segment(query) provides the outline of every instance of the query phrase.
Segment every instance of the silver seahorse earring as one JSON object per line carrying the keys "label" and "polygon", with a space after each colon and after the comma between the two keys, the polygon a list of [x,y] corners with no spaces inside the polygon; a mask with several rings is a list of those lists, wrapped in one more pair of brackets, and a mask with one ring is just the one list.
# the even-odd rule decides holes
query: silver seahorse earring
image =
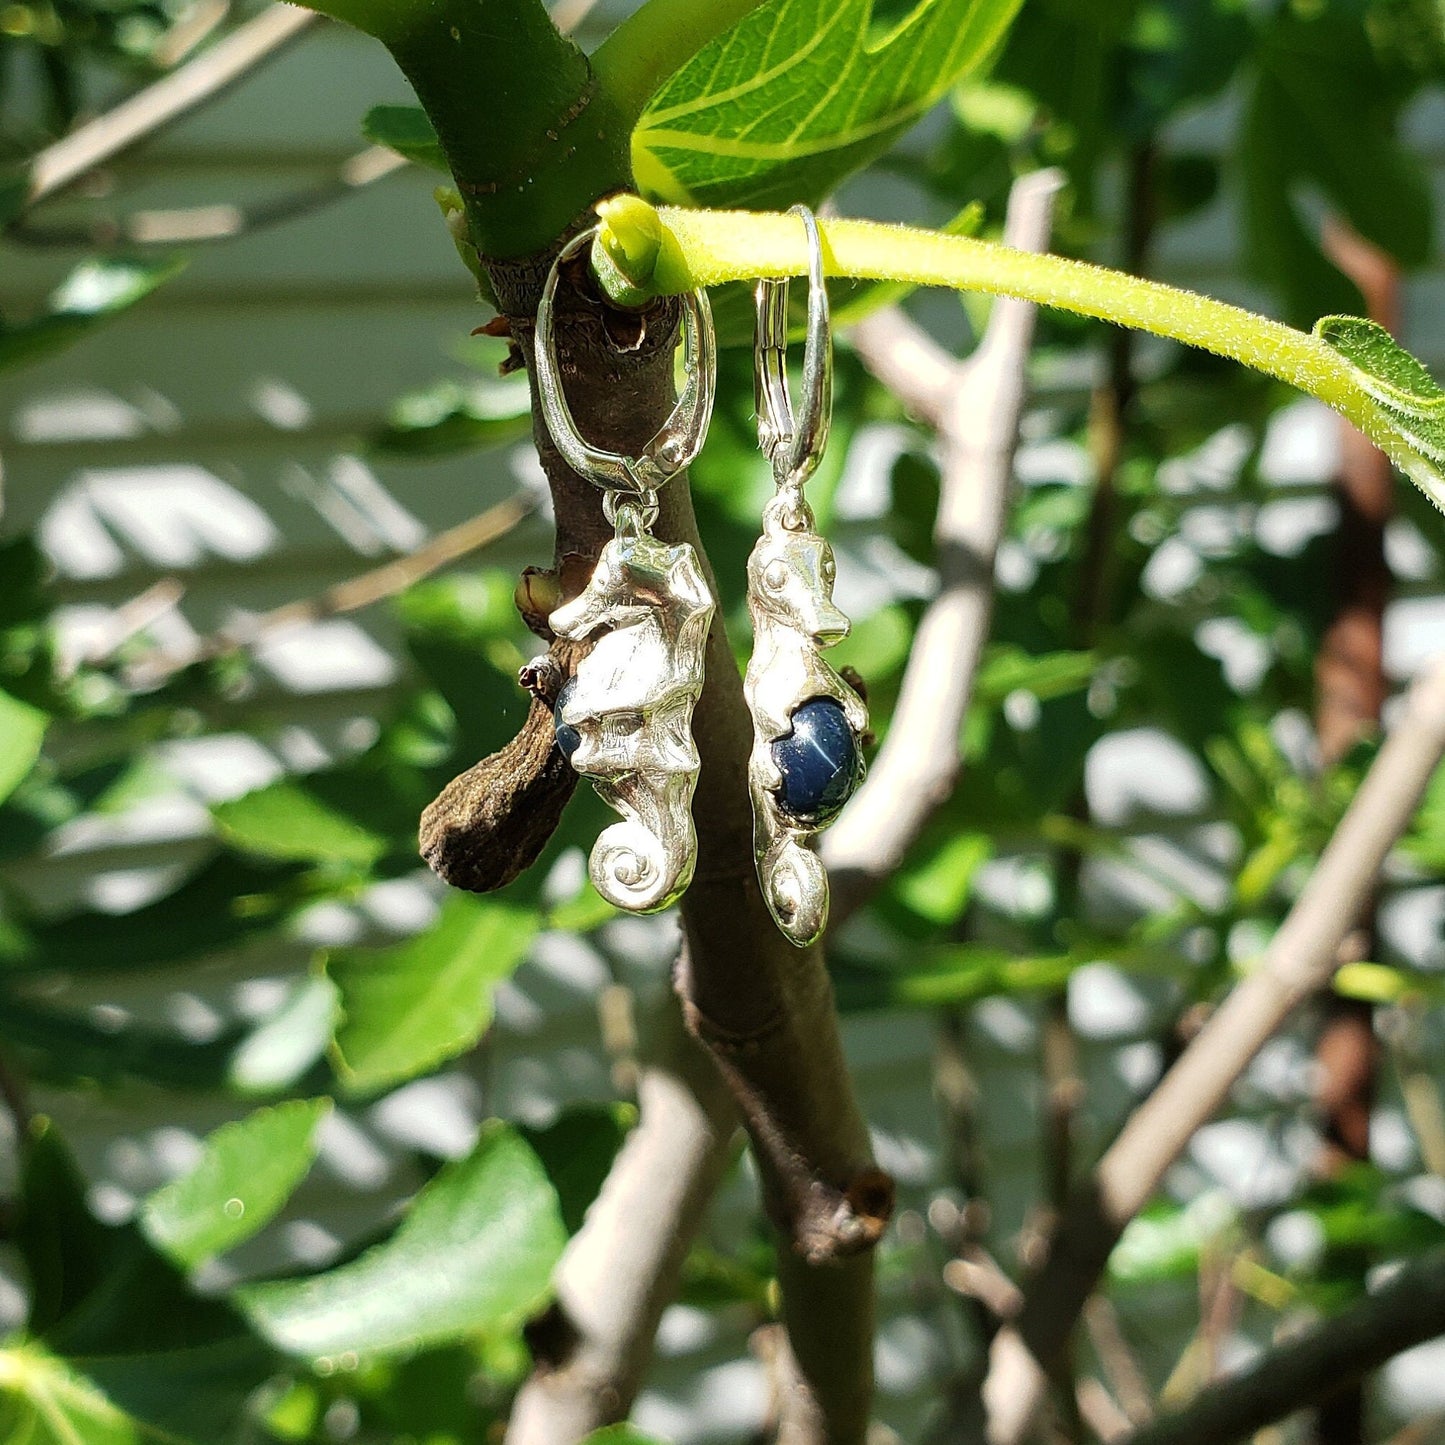
{"label": "silver seahorse earring", "polygon": [[814,942],[826,926],[829,896],[826,872],[809,842],[834,819],[863,776],[861,739],[867,728],[867,709],[857,692],[823,659],[822,650],[845,638],[850,619],[833,603],[835,564],[831,547],[818,532],[803,489],[823,455],[830,420],[832,369],[830,323],[820,235],[812,212],[799,205],[809,252],[809,293],[801,420],[795,419],[788,391],[786,364],[788,280],[758,282],[755,362],[760,446],[771,462],[777,492],[764,508],[763,530],[748,562],[748,599],[755,639],[744,685],[755,732],[749,767],[757,866],[766,903],[782,932],[798,947]]}
{"label": "silver seahorse earring", "polygon": [[671,416],[636,458],[595,449],[581,437],[563,392],[557,355],[553,311],[560,266],[593,240],[595,227],[568,242],[551,268],[536,315],[536,368],[542,414],[559,451],[572,469],[604,490],[603,511],[616,532],[603,548],[585,591],[549,615],[549,627],[559,637],[577,641],[601,634],[559,693],[554,708],[558,745],[576,771],[589,778],[600,797],[624,818],[601,833],[590,855],[589,874],[599,893],[613,905],[635,912],[654,912],[677,900],[692,879],[697,841],[690,811],[700,763],[691,730],[692,713],[703,686],[706,639],[715,604],[691,544],[666,545],[653,535],[659,488],[695,459],[705,437],[712,410],[716,377],[715,343],[709,304],[702,290],[683,298],[684,384]]}

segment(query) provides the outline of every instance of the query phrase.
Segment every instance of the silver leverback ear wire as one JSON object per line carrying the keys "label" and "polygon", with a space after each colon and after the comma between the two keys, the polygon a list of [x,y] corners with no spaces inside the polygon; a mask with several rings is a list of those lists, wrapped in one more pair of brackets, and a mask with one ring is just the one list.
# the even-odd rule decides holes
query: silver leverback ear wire
{"label": "silver leverback ear wire", "polygon": [[697,841],[690,810],[700,764],[691,729],[692,712],[703,687],[705,646],[715,603],[692,545],[663,543],[650,531],[657,514],[657,490],[696,456],[708,428],[715,386],[715,344],[706,293],[683,298],[685,382],[670,417],[636,458],[595,449],[580,436],[561,387],[552,310],[561,265],[590,242],[596,227],[564,246],[547,279],[537,314],[536,367],[543,417],[566,463],[604,490],[603,511],[616,530],[601,551],[584,591],[551,613],[549,624],[556,637],[593,644],[559,692],[553,708],[557,745],[576,772],[589,778],[600,797],[622,817],[601,833],[590,854],[589,873],[600,894],[616,906],[637,912],[652,912],[676,901],[693,877]]}
{"label": "silver leverback ear wire", "polygon": [[698,290],[679,298],[683,309],[684,384],[672,413],[635,458],[593,447],[580,435],[562,386],[556,346],[554,304],[562,264],[591,243],[601,227],[595,225],[568,241],[554,261],[539,302],[536,320],[535,366],[542,414],[561,455],[573,470],[604,489],[646,497],[691,463],[701,449],[713,408],[716,380],[716,344],[707,292]]}
{"label": "silver leverback ear wire", "polygon": [[786,367],[789,278],[761,279],[756,286],[755,379],[759,443],[772,465],[776,485],[801,488],[815,470],[826,448],[831,415],[832,381],[831,325],[824,270],[821,238],[813,211],[799,204],[789,211],[802,219],[807,241],[809,288],[807,324],[803,365],[802,423],[797,422],[789,393]]}
{"label": "silver leverback ear wire", "polygon": [[757,866],[765,902],[782,932],[797,946],[806,946],[823,933],[828,912],[828,880],[811,841],[839,812],[863,774],[861,739],[867,728],[867,710],[860,696],[821,654],[848,634],[849,620],[833,602],[835,563],[831,547],[818,532],[802,488],[820,461],[827,438],[831,403],[831,339],[821,239],[813,214],[799,206],[808,242],[809,301],[801,420],[795,416],[788,393],[786,368],[787,280],[764,280],[758,284],[755,371],[760,445],[771,461],[777,492],[764,508],[761,534],[748,562],[748,600],[755,639],[743,686],[754,730],[749,772]]}

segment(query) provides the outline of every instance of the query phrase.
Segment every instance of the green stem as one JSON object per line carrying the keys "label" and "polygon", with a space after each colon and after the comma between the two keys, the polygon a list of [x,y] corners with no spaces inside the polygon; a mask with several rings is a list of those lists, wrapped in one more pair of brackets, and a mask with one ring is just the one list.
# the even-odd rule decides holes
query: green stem
{"label": "green stem", "polygon": [[[980,239],[860,220],[821,220],[826,274],[1009,295],[1171,338],[1233,359],[1305,391],[1338,410],[1383,449],[1440,506],[1445,493],[1437,466],[1425,455],[1432,440],[1407,424],[1441,405],[1432,396],[1405,395],[1396,378],[1356,366],[1326,340],[1216,300],[1084,262],[1013,249]],[[595,256],[599,278],[620,300],[634,304],[646,295],[673,294],[732,281],[806,273],[805,240],[797,218],[782,214],[655,208],[634,196],[616,196],[597,205],[603,223]]]}
{"label": "green stem", "polygon": [[591,58],[599,82],[628,121],[635,122],[662,84],[706,45],[758,7],[762,0],[648,0],[604,41]]}

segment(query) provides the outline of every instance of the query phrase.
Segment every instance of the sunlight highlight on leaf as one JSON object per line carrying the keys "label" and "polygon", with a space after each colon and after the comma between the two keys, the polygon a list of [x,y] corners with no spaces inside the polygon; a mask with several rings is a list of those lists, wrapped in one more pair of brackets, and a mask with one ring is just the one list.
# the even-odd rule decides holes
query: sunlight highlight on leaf
{"label": "sunlight highlight on leaf", "polygon": [[445,1168],[419,1195],[395,1234],[349,1263],[311,1278],[246,1286],[238,1292],[239,1302],[259,1329],[280,1348],[303,1357],[330,1359],[349,1354],[393,1354],[521,1320],[546,1297],[552,1270],[567,1240],[555,1192],[534,1152],[509,1128],[498,1126],[487,1131],[469,1158]]}
{"label": "sunlight highlight on leaf", "polygon": [[773,0],[698,53],[654,97],[632,137],[633,167],[642,191],[660,199],[690,204],[785,205],[800,198],[816,201],[854,169],[882,150],[947,91],[952,82],[990,58],[1017,10],[1020,0],[924,0],[881,40],[871,39],[872,0]]}
{"label": "sunlight highlight on leaf", "polygon": [[329,1099],[291,1100],[219,1127],[206,1139],[203,1156],[194,1170],[151,1195],[143,1207],[141,1222],[150,1241],[180,1265],[190,1268],[251,1238],[274,1217],[309,1170],[316,1153],[315,1132],[322,1118],[331,1108]]}

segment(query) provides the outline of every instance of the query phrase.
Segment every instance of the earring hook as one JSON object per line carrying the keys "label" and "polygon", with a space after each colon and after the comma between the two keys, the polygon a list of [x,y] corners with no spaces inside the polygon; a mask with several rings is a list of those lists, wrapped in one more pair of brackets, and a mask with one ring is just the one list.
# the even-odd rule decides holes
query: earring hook
{"label": "earring hook", "polygon": [[812,210],[799,204],[790,209],[803,220],[808,250],[809,296],[803,368],[803,389],[801,425],[795,416],[788,388],[786,363],[789,278],[763,278],[756,286],[755,377],[759,443],[772,464],[777,485],[801,486],[815,470],[825,450],[831,417],[832,365],[831,326],[820,233]]}
{"label": "earring hook", "polygon": [[693,461],[701,449],[712,414],[716,383],[716,344],[709,300],[703,289],[682,296],[684,384],[671,414],[635,458],[591,446],[580,434],[562,386],[554,323],[555,296],[562,264],[592,242],[601,227],[595,225],[569,240],[554,260],[543,289],[536,316],[535,365],[542,416],[558,449],[571,468],[601,488],[647,497]]}

